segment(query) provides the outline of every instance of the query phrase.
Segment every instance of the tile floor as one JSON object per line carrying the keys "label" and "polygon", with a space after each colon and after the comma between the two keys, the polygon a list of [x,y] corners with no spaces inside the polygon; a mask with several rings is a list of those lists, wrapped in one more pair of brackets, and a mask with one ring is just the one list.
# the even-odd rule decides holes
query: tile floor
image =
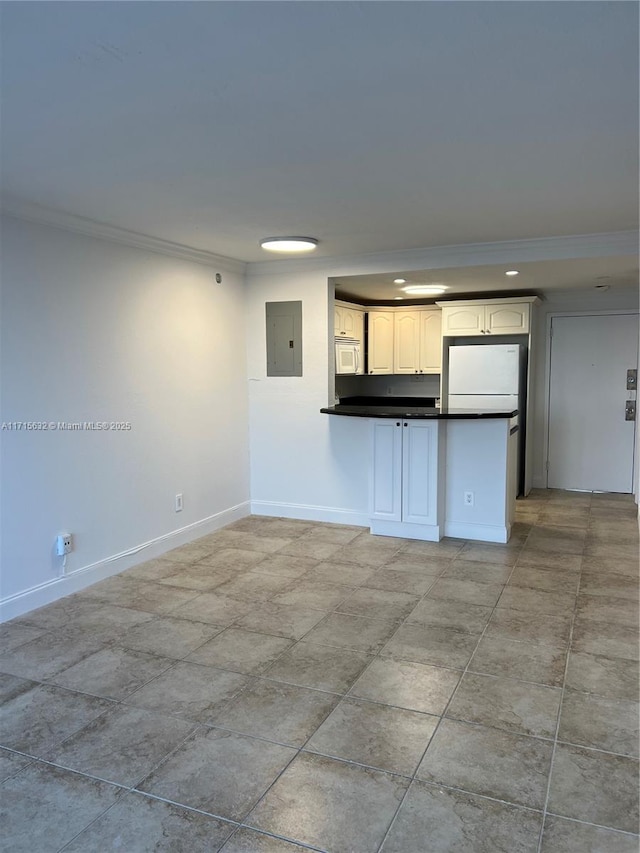
{"label": "tile floor", "polygon": [[341,853],[637,853],[638,844],[638,527],[633,502],[620,496],[539,491],[518,504],[518,523],[508,546],[445,540],[438,544],[373,537],[364,529],[254,516],[0,627],[1,777],[2,851],[144,852],[294,853],[308,849]]}

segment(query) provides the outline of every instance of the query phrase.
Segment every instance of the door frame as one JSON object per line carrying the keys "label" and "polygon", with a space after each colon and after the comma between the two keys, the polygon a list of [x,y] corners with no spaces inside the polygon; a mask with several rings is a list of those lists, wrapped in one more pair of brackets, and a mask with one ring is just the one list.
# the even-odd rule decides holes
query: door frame
{"label": "door frame", "polygon": [[[543,459],[544,470],[543,475],[545,488],[549,488],[548,481],[550,410],[551,376],[552,322],[554,318],[623,315],[634,315],[640,318],[640,311],[632,309],[605,310],[594,309],[581,311],[556,311],[548,313],[546,319],[545,389],[544,410]],[[632,473],[633,495],[637,505],[640,501],[640,489],[638,477],[639,443],[640,430],[636,421],[632,465]],[[639,363],[640,361],[640,343],[639,345]]]}

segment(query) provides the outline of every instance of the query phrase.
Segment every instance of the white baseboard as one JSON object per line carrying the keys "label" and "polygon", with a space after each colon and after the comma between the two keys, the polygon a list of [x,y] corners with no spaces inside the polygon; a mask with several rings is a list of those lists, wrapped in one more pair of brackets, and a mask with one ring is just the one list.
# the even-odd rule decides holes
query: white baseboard
{"label": "white baseboard", "polygon": [[81,590],[93,584],[148,560],[160,557],[168,551],[209,534],[249,514],[249,502],[247,501],[128,550],[111,556],[67,574],[0,600],[0,623],[19,616]]}
{"label": "white baseboard", "polygon": [[337,508],[269,501],[251,501],[251,514],[303,520],[334,523],[355,526],[369,527],[370,519],[368,514]]}
{"label": "white baseboard", "polygon": [[503,544],[508,541],[511,531],[510,525],[506,526],[500,526],[477,524],[462,522],[445,522],[444,529],[444,535],[453,538],[472,540],[484,542],[493,542]]}
{"label": "white baseboard", "polygon": [[417,540],[438,542],[443,537],[440,525],[430,525],[371,519],[371,533],[375,535],[397,537]]}

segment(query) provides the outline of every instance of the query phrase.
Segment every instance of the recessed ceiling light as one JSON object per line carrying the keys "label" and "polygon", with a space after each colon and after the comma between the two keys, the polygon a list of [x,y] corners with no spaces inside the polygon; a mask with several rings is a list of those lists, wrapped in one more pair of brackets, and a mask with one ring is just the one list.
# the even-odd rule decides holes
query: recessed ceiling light
{"label": "recessed ceiling light", "polygon": [[306,252],[314,250],[318,244],[318,240],[314,238],[297,236],[289,236],[285,237],[271,237],[260,240],[260,246],[264,249],[270,251],[286,253],[295,253]]}
{"label": "recessed ceiling light", "polygon": [[438,295],[444,293],[449,287],[442,285],[411,285],[401,289],[406,293],[412,295]]}
{"label": "recessed ceiling light", "polygon": [[505,272],[506,277],[507,276],[515,276],[519,274],[519,271],[517,270],[509,270]]}
{"label": "recessed ceiling light", "polygon": [[402,278],[396,278],[398,279],[394,279],[393,282],[395,284],[402,284],[406,283],[406,279]]}
{"label": "recessed ceiling light", "polygon": [[402,300],[405,298],[401,296],[397,296],[393,298],[396,300]]}

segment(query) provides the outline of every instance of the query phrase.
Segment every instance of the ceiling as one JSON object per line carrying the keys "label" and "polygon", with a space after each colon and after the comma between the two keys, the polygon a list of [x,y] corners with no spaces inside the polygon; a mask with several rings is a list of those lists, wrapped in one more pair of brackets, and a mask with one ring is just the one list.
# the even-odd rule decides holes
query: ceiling
{"label": "ceiling", "polygon": [[[449,245],[622,231],[637,228],[638,69],[637,4],[602,2],[328,2],[237,2],[129,3],[8,2],[2,8],[2,190],[8,196],[246,262],[265,261],[258,239],[276,234],[303,234],[319,238],[315,257],[339,257]],[[504,283],[499,269],[465,270],[460,286],[499,289]]]}
{"label": "ceiling", "polygon": [[[573,290],[590,288],[604,293],[613,288],[638,288],[638,256],[622,255],[617,257],[541,261],[510,264],[473,266],[417,271],[338,277],[334,280],[337,297],[363,304],[396,303],[398,296],[406,303],[427,303],[446,300],[454,296],[459,299],[483,296],[538,295],[552,291],[557,294]],[[441,284],[448,289],[440,296],[412,298],[403,292],[401,288],[418,284]],[[517,277],[506,276],[504,272],[515,268],[519,271]],[[394,278],[403,277],[406,283],[396,284]]]}

